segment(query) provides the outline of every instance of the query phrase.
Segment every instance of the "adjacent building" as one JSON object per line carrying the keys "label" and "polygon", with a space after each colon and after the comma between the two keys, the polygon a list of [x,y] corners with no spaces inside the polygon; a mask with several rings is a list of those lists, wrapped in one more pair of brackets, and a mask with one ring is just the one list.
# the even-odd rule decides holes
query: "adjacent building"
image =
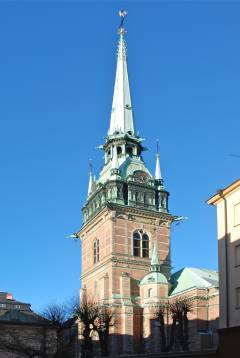
{"label": "adjacent building", "polygon": [[57,328],[48,321],[31,310],[31,305],[14,299],[12,294],[5,292],[0,292],[0,358],[16,358],[21,356],[40,357],[44,355],[50,358],[54,356],[57,351]]}
{"label": "adjacent building", "polygon": [[225,332],[232,340],[235,332],[237,336],[235,344],[240,339],[240,178],[223,189],[220,190],[208,200],[208,204],[216,206],[217,210],[218,253],[219,261],[219,277],[220,299],[220,322],[219,320],[220,333],[224,336]]}

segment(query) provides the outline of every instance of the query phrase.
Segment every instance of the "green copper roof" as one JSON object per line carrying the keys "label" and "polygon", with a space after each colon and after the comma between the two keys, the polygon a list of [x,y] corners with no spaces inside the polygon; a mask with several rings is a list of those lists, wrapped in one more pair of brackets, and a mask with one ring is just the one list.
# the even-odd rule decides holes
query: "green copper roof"
{"label": "green copper roof", "polygon": [[[156,241],[154,241],[153,252],[152,250],[151,266],[154,268],[159,266],[160,267],[159,257],[158,256],[156,244]],[[154,269],[151,270],[154,271]]]}
{"label": "green copper roof", "polygon": [[141,279],[140,286],[144,285],[155,284],[168,284],[167,278],[160,272],[158,272],[154,271],[156,272],[152,272],[148,273],[142,280]]}
{"label": "green copper roof", "polygon": [[[129,158],[131,157],[127,158],[122,158],[118,160],[120,174],[120,178],[125,179],[129,176],[132,175],[135,171],[140,170],[146,173],[151,178],[153,177],[146,167],[144,162],[140,159],[134,158]],[[111,180],[111,178],[112,162],[109,162],[108,164],[104,166],[102,172],[101,170],[100,176],[98,180],[98,182],[104,184],[107,180]]]}
{"label": "green copper roof", "polygon": [[171,295],[175,295],[188,290],[195,288],[199,288],[218,287],[219,283],[218,278],[218,273],[212,270],[193,268],[189,268],[187,267],[175,273],[171,277],[171,284],[173,285]]}
{"label": "green copper roof", "polygon": [[24,312],[19,310],[10,310],[8,311],[7,311],[1,315],[0,316],[0,323],[3,322],[13,323],[18,324],[32,324],[37,325],[35,324],[42,325],[47,325],[51,323],[47,320],[31,311]]}

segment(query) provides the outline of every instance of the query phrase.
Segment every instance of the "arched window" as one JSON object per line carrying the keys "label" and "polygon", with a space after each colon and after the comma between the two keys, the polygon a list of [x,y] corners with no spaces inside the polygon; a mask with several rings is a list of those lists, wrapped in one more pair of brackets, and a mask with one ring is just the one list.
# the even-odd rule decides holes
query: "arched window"
{"label": "arched window", "polygon": [[133,148],[131,146],[127,146],[126,149],[126,153],[130,156],[132,156],[133,152]]}
{"label": "arched window", "polygon": [[139,233],[137,232],[136,231],[133,235],[133,255],[136,256],[140,256],[141,250],[141,237]]}
{"label": "arched window", "polygon": [[148,291],[148,298],[153,297],[153,292],[154,294],[153,288],[149,288]]}
{"label": "arched window", "polygon": [[93,263],[96,264],[99,260],[99,239],[95,239],[97,240],[94,240],[93,245]]}
{"label": "arched window", "polygon": [[137,190],[135,193],[135,201],[138,202],[139,200],[139,194]]}
{"label": "arched window", "polygon": [[122,147],[118,146],[117,149],[117,153],[119,157],[122,153]]}
{"label": "arched window", "polygon": [[148,197],[146,193],[144,193],[144,198],[143,196],[144,200],[143,198],[144,202],[144,205],[147,206],[148,204]]}
{"label": "arched window", "polygon": [[149,239],[148,235],[144,233],[142,236],[142,257],[149,257]]}
{"label": "arched window", "polygon": [[141,230],[133,233],[133,256],[140,257],[148,258],[149,256],[149,238],[147,234],[142,232],[142,230]]}

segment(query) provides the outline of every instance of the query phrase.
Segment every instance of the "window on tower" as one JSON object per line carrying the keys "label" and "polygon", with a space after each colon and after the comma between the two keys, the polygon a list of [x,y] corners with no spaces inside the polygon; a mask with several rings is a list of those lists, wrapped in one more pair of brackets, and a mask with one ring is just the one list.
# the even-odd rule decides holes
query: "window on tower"
{"label": "window on tower", "polygon": [[122,153],[122,147],[118,146],[120,147],[117,147],[117,153],[119,157]]}
{"label": "window on tower", "polygon": [[149,258],[149,238],[147,234],[142,232],[143,231],[137,231],[133,233],[133,256],[140,257]]}
{"label": "window on tower", "polygon": [[137,190],[135,193],[135,201],[138,202],[139,200],[139,194]]}
{"label": "window on tower", "polygon": [[136,256],[140,256],[141,250],[141,237],[139,233],[137,232],[136,231],[133,235],[133,255]]}
{"label": "window on tower", "polygon": [[96,264],[99,260],[99,239],[95,239],[93,243],[93,263]]}
{"label": "window on tower", "polygon": [[130,156],[132,156],[133,152],[133,148],[131,146],[127,146],[126,149],[126,153]]}
{"label": "window on tower", "polygon": [[147,234],[143,234],[142,237],[142,257],[149,257],[149,238]]}
{"label": "window on tower", "polygon": [[153,288],[149,288],[148,291],[148,298],[155,296],[153,295],[154,293]]}

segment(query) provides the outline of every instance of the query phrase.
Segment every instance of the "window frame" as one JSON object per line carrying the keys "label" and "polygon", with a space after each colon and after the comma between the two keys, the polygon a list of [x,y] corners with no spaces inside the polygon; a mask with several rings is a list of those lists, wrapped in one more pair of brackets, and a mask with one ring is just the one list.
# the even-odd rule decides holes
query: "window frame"
{"label": "window frame", "polygon": [[[147,233],[142,231],[143,230],[134,230],[132,234],[132,255],[135,257],[150,259],[150,237]],[[133,237],[137,235],[139,236],[139,239]],[[137,246],[136,243],[139,242],[139,243]],[[139,254],[136,253],[139,252]],[[145,236],[145,240],[144,238]]]}
{"label": "window frame", "polygon": [[[132,244],[133,242],[133,256],[136,257],[141,257],[141,236],[139,232],[138,231],[134,231],[136,232],[133,232],[133,236],[132,240],[133,238]],[[138,250],[139,251],[139,255],[135,254],[135,250]],[[138,237],[138,238],[136,237],[137,235]],[[136,244],[137,242],[137,246]]]}
{"label": "window frame", "polygon": [[99,239],[95,239],[93,242],[92,251],[93,249],[93,263],[94,265],[98,263],[99,261]]}
{"label": "window frame", "polygon": [[148,299],[149,298],[153,298],[154,296],[154,289],[155,288],[151,287],[149,289],[148,287],[147,294]]}

